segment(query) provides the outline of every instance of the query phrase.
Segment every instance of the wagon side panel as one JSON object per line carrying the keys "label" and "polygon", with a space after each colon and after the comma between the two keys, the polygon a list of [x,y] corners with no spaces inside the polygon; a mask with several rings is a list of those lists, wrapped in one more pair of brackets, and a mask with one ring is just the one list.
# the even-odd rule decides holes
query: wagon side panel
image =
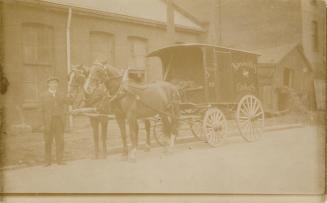
{"label": "wagon side panel", "polygon": [[240,100],[242,96],[247,95],[253,95],[257,96],[258,95],[257,74],[257,56],[253,55],[245,54],[238,54],[236,53],[232,55],[232,59],[231,66],[233,70],[234,96],[234,101],[237,101],[236,102]]}

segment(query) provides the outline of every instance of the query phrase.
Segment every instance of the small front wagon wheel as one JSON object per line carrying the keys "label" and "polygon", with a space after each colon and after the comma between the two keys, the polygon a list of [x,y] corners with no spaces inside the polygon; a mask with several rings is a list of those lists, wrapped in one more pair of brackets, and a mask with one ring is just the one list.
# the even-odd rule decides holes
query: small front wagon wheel
{"label": "small front wagon wheel", "polygon": [[240,101],[238,104],[237,109],[236,116],[238,127],[242,136],[248,141],[251,142],[255,141],[261,138],[263,134],[264,126],[264,113],[262,105],[259,99],[252,95],[245,95]]}
{"label": "small front wagon wheel", "polygon": [[203,132],[206,136],[208,142],[211,146],[216,147],[222,144],[226,135],[226,120],[224,114],[219,109],[215,108],[208,109],[204,117],[203,124]]}

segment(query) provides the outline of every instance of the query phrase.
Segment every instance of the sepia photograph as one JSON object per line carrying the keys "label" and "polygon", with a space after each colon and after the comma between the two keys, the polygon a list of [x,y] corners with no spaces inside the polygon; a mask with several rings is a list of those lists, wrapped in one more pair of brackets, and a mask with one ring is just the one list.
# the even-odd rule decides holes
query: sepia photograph
{"label": "sepia photograph", "polygon": [[[320,0],[0,0],[0,91],[0,126],[1,130],[0,145],[0,179],[2,197],[20,195],[86,195],[109,194],[124,195],[286,195],[304,195],[305,202],[323,202],[326,183],[325,173],[326,131],[325,125],[326,109],[326,1]],[[193,203],[202,200],[194,198]]]}

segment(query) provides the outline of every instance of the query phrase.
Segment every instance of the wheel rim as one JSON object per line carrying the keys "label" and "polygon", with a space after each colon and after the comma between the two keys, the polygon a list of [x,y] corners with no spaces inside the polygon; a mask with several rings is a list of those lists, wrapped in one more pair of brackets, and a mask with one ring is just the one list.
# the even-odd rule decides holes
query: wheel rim
{"label": "wheel rim", "polygon": [[237,121],[239,129],[241,134],[246,140],[251,142],[257,140],[261,138],[263,134],[264,124],[264,112],[260,100],[255,97],[256,96],[250,95],[245,95],[241,100],[238,105],[237,110]]}
{"label": "wheel rim", "polygon": [[224,115],[219,109],[215,108],[214,109],[210,109],[207,111],[203,121],[203,131],[207,139],[208,143],[212,146],[216,147],[222,144],[224,140],[224,138],[226,134],[226,120]]}

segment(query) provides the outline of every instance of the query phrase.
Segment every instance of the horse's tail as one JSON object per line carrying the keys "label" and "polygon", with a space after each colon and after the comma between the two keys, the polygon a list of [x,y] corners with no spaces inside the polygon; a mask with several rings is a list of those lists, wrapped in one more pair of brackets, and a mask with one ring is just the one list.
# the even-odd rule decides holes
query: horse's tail
{"label": "horse's tail", "polygon": [[177,135],[178,124],[180,111],[180,107],[181,97],[178,89],[174,86],[172,89],[171,100],[171,112],[170,110],[171,116],[171,129],[173,134]]}

